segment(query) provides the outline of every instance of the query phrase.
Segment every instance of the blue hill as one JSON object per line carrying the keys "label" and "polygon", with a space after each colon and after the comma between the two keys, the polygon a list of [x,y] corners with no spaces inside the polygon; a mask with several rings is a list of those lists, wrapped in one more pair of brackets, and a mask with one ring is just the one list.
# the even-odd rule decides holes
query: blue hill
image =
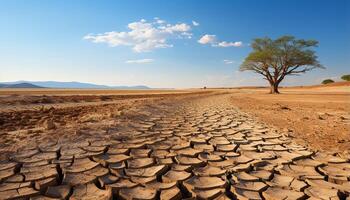
{"label": "blue hill", "polygon": [[29,84],[33,85],[33,89],[36,85],[36,87],[55,88],[60,88],[75,89],[73,88],[82,89],[152,89],[150,88],[142,85],[132,86],[112,86],[93,84],[89,83],[73,82],[69,82],[49,81],[24,81],[20,80],[22,81],[6,82],[0,83],[0,88],[1,87],[3,87],[1,85],[5,85],[24,84]]}

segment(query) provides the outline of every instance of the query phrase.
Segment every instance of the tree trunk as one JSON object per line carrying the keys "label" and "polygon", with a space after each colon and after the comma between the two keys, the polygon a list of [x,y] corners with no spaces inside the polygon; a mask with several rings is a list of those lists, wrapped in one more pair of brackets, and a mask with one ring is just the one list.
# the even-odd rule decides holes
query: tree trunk
{"label": "tree trunk", "polygon": [[270,94],[279,94],[278,85],[280,84],[276,83],[271,83],[270,90]]}

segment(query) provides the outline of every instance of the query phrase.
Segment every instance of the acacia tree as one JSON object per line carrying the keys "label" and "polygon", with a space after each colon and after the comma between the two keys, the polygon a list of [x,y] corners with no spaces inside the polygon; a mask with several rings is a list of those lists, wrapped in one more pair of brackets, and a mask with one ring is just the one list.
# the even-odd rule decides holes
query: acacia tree
{"label": "acacia tree", "polygon": [[341,79],[345,81],[350,81],[350,74],[345,75],[341,76]]}
{"label": "acacia tree", "polygon": [[251,45],[253,50],[245,59],[240,68],[241,71],[250,70],[263,76],[270,84],[270,93],[279,93],[278,88],[282,80],[288,75],[298,75],[307,72],[316,68],[324,68],[317,59],[315,52],[312,48],[317,46],[318,42],[314,40],[310,40],[296,39],[292,36],[283,36],[275,40],[273,40],[267,37],[254,39]]}

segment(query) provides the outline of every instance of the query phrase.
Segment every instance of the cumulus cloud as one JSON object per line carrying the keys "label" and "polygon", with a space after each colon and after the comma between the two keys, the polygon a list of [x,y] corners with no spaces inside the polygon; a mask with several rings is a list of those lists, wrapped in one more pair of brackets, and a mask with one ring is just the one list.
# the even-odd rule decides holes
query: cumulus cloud
{"label": "cumulus cloud", "polygon": [[199,26],[200,24],[198,22],[194,21],[192,21],[193,26]]}
{"label": "cumulus cloud", "polygon": [[155,17],[155,19],[154,17],[155,23],[159,24],[163,24],[167,22],[166,21],[158,18],[159,17]]}
{"label": "cumulus cloud", "polygon": [[182,24],[174,24],[176,25],[167,24],[167,26],[165,27],[159,27],[160,29],[165,31],[169,33],[177,33],[175,32],[184,33],[188,33],[186,32],[190,31],[191,27],[188,25],[184,23],[180,23]]}
{"label": "cumulus cloud", "polygon": [[243,45],[244,44],[240,41],[235,42],[219,41],[217,40],[216,35],[211,35],[207,34],[203,36],[198,40],[199,43],[204,44],[209,44],[214,47],[239,47]]}
{"label": "cumulus cloud", "polygon": [[221,47],[238,47],[242,46],[242,42],[241,41],[233,42],[228,42],[225,41],[218,43],[218,46]]}
{"label": "cumulus cloud", "polygon": [[131,46],[135,52],[148,52],[160,48],[168,48],[174,46],[168,43],[168,39],[173,38],[183,39],[192,37],[191,26],[185,23],[170,24],[156,17],[153,22],[148,22],[144,19],[141,19],[140,21],[129,23],[127,27],[128,27],[129,31],[121,31],[123,32],[114,31],[97,34],[89,34],[83,37],[83,39],[88,40],[95,43],[106,43],[112,47],[119,46]]}
{"label": "cumulus cloud", "polygon": [[125,61],[125,63],[130,64],[142,64],[151,63],[155,60],[153,59],[140,59],[138,60],[129,60]]}
{"label": "cumulus cloud", "polygon": [[215,44],[216,42],[216,37],[215,35],[211,35],[207,34],[203,36],[197,41],[201,44]]}

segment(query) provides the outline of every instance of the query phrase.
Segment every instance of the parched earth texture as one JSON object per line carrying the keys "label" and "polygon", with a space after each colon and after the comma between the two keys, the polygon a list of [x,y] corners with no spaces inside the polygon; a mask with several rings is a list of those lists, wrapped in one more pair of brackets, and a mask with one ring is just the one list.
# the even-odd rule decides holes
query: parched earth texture
{"label": "parched earth texture", "polygon": [[204,95],[169,104],[154,105],[152,113],[140,119],[135,119],[123,125],[117,123],[108,130],[73,139],[63,139],[43,144],[33,144],[10,155],[8,160],[2,160],[0,166],[0,199],[128,199],[147,200],[160,199],[164,200],[189,199],[329,199],[350,199],[350,166],[349,157],[317,152],[297,144],[287,135],[256,121],[230,104],[228,93],[219,95]]}

